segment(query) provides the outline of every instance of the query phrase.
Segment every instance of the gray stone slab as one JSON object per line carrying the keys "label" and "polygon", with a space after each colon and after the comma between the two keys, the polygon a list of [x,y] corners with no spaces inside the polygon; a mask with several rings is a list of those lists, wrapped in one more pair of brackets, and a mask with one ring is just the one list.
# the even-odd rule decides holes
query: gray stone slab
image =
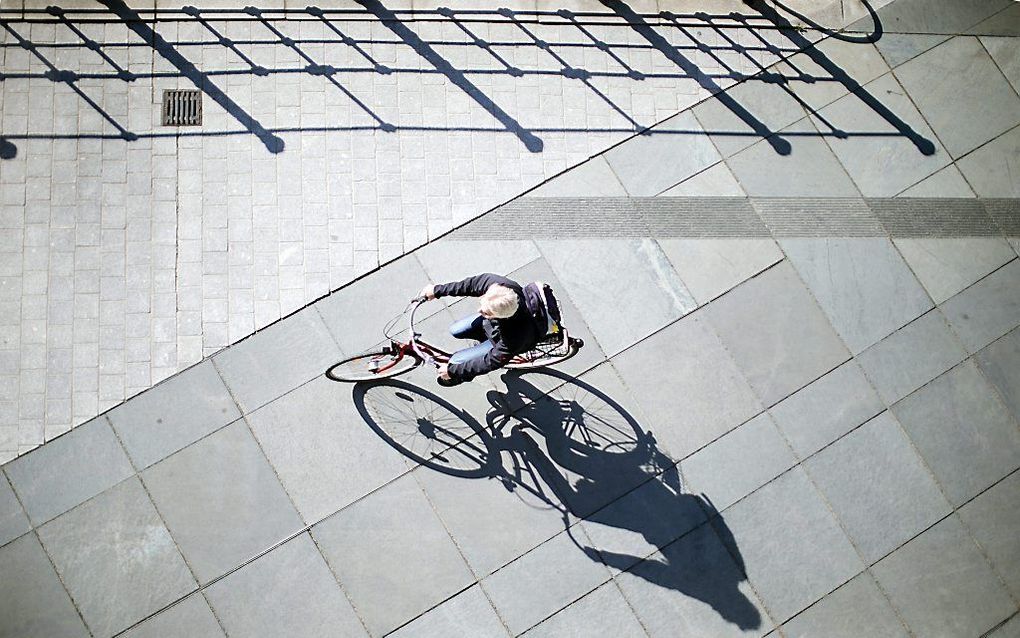
{"label": "gray stone slab", "polygon": [[458,280],[482,272],[495,272],[504,276],[541,257],[534,241],[521,239],[457,240],[445,238],[422,247],[415,254],[431,281],[441,283]]}
{"label": "gray stone slab", "polygon": [[724,162],[720,162],[696,174],[663,192],[661,196],[684,197],[703,197],[707,196],[720,197],[744,197],[746,194]]}
{"label": "gray stone slab", "polygon": [[[875,46],[859,42],[848,42],[835,38],[824,38],[810,48],[795,54],[771,68],[788,78],[787,88],[807,104],[811,111],[815,111],[843,96],[859,85],[865,84],[889,71],[889,67]],[[889,34],[884,34],[879,42],[884,41]]]}
{"label": "gray stone slab", "polygon": [[1014,473],[989,489],[961,508],[959,514],[963,522],[990,560],[995,569],[1015,595],[1020,591],[1020,545],[1016,541],[1016,533],[1020,526],[1020,473]]}
{"label": "gray stone slab", "polygon": [[38,533],[57,570],[91,631],[95,635],[110,636],[123,630],[195,589],[196,583],[175,544],[137,478],[131,478],[39,528]]}
{"label": "gray stone slab", "polygon": [[[888,73],[812,115],[818,130],[825,131],[832,127],[848,134],[845,138],[835,137],[828,140],[831,148],[862,194],[868,197],[890,197],[949,164],[953,161],[943,148],[892,73]],[[881,109],[876,108],[875,101],[881,105]]]}
{"label": "gray stone slab", "polygon": [[482,581],[482,586],[513,635],[518,635],[609,580],[610,572],[595,558],[587,555],[574,545],[574,541],[564,532],[494,573]]}
{"label": "gray stone slab", "polygon": [[1015,178],[1017,167],[1020,161],[1020,126],[999,136],[959,160],[957,165],[979,197],[1020,198],[1020,189]]}
{"label": "gray stone slab", "polygon": [[[926,33],[934,33],[938,34],[962,32],[1009,6],[1008,0],[978,0],[962,4],[948,0],[938,0],[934,2],[928,2],[924,0],[899,0],[887,4],[878,10],[878,17],[887,32]],[[869,29],[872,25],[870,16],[849,26],[851,30]]]}
{"label": "gray stone slab", "polygon": [[1020,434],[1015,421],[998,398],[995,392],[970,360],[951,370],[893,406],[894,411],[952,503],[959,506],[1014,470],[1020,463]]}
{"label": "gray stone slab", "polygon": [[783,622],[860,572],[864,567],[846,536],[802,469],[796,467],[725,511],[726,519],[733,535],[733,543],[742,554],[748,578],[776,621]]}
{"label": "gray stone slab", "polygon": [[913,272],[932,297],[935,303],[942,303],[1015,257],[1012,247],[1001,237],[961,237],[957,238],[898,238],[893,241]]}
{"label": "gray stone slab", "polygon": [[35,534],[27,534],[0,548],[0,571],[4,576],[0,581],[0,618],[4,619],[0,627],[0,636],[7,638],[50,638],[55,636],[86,637],[90,635],[67,594]]}
{"label": "gray stone slab", "polygon": [[143,469],[239,417],[240,413],[210,360],[204,362],[170,378],[165,382],[127,401],[110,412],[107,416],[137,468]]}
{"label": "gray stone slab", "polygon": [[[790,143],[792,151],[786,155],[779,155],[767,141],[761,141],[737,153],[726,160],[728,165],[750,197],[860,197],[859,192],[834,154],[809,119],[809,117],[781,130],[779,136]],[[770,170],[762,170],[762,166],[768,166]]]}
{"label": "gray stone slab", "polygon": [[780,239],[781,246],[848,347],[855,355],[931,308],[933,303],[887,238],[868,238],[795,239]]}
{"label": "gray stone slab", "polygon": [[704,502],[701,498],[685,491],[676,469],[665,469],[663,473],[583,520],[581,525],[603,562],[615,573],[628,570],[635,564],[666,546],[704,522],[706,518]]}
{"label": "gray stone slab", "polygon": [[603,156],[611,169],[630,196],[654,196],[707,168],[722,159],[715,147],[691,112],[686,110],[606,151]]}
{"label": "gray stone slab", "polygon": [[530,638],[648,638],[636,617],[615,583],[611,582],[602,586],[541,623],[523,635]]}
{"label": "gray stone slab", "polygon": [[789,263],[784,261],[732,290],[707,306],[708,318],[751,385],[767,407],[777,402],[848,358],[849,354]]}
{"label": "gray stone slab", "polygon": [[[697,305],[657,244],[652,239],[630,240],[590,240],[541,240],[539,247],[563,286],[567,295],[577,307],[603,350],[608,354],[615,354],[693,310]],[[620,308],[631,309],[625,321],[620,321]],[[629,273],[628,277],[618,277],[621,272]]]}
{"label": "gray stone slab", "polygon": [[314,305],[272,325],[243,341],[217,354],[213,360],[231,392],[244,412],[248,413],[320,374],[330,365],[341,359],[341,351],[336,345]]}
{"label": "gray stone slab", "polygon": [[955,164],[951,164],[898,194],[897,197],[931,198],[966,198],[975,197],[975,194]]}
{"label": "gray stone slab", "polygon": [[969,352],[976,352],[1020,324],[1020,260],[1014,260],[944,303],[941,308],[953,329]]}
{"label": "gray stone slab", "polygon": [[124,638],[223,638],[225,635],[202,594],[195,594],[170,608],[147,620],[124,634]]}
{"label": "gray stone slab", "polygon": [[773,239],[755,238],[699,238],[695,239],[659,238],[658,243],[695,299],[701,304],[706,303],[782,259],[783,255]]}
{"label": "gray stone slab", "polygon": [[953,334],[940,311],[933,309],[866,350],[857,356],[857,361],[887,405],[891,405],[966,358],[967,354]]}
{"label": "gray stone slab", "polygon": [[681,462],[681,468],[689,489],[696,493],[706,494],[718,510],[723,510],[780,474],[796,463],[796,459],[766,411]]}
{"label": "gray stone slab", "polygon": [[956,516],[950,516],[911,541],[872,567],[872,573],[914,635],[980,635],[1016,612],[1016,606]]}
{"label": "gray stone slab", "polygon": [[315,526],[312,530],[312,536],[371,634],[382,635],[402,625],[471,584],[474,578],[447,532],[433,511],[414,476],[406,475]]}
{"label": "gray stone slab", "polygon": [[352,607],[308,534],[301,534],[257,560],[208,587],[206,594],[216,614],[230,635],[275,637],[284,635],[310,637],[329,635],[352,636],[368,636]]}
{"label": "gray stone slab", "polygon": [[141,474],[144,482],[186,559],[201,583],[206,583],[292,534],[302,527],[301,520],[255,441],[243,421],[238,421],[152,466]]}
{"label": "gray stone slab", "polygon": [[1012,36],[1020,36],[1020,7],[1014,4],[1008,8],[998,12],[987,19],[968,30],[968,34]]}
{"label": "gray stone slab", "polygon": [[907,437],[891,413],[884,412],[804,462],[806,469],[823,493],[851,539],[867,562],[873,563],[949,513],[952,509],[940,492],[932,476],[912,447]]}
{"label": "gray stone slab", "polygon": [[1015,89],[1020,90],[1020,61],[1015,53],[1016,36],[1020,36],[1020,6],[1015,6],[1007,11],[1011,14],[1017,33],[1012,33],[1012,37],[982,37],[980,40],[1000,69]]}
{"label": "gray stone slab", "polygon": [[395,638],[446,638],[453,635],[467,635],[480,638],[506,638],[510,635],[479,586],[475,585],[446,601],[389,635]]}
{"label": "gray stone slab", "polygon": [[[695,116],[723,157],[729,157],[761,140],[761,131],[776,132],[805,117],[806,113],[802,106],[779,84],[755,81],[746,81],[726,90],[726,94],[747,112],[743,117],[728,106],[727,101],[713,97],[695,106],[692,110]],[[765,151],[777,155],[770,145],[764,144]]]}
{"label": "gray stone slab", "polygon": [[779,238],[786,237],[881,237],[887,234],[881,222],[862,198],[802,197],[777,197],[755,198],[751,200],[755,210],[768,227],[773,237]]}
{"label": "gray stone slab", "polygon": [[5,476],[0,472],[0,546],[27,532],[31,529],[31,525],[21,505],[18,501]]}
{"label": "gray stone slab", "polygon": [[627,196],[627,191],[606,160],[607,155],[599,155],[545,182],[533,190],[526,193],[526,197],[597,197]]}
{"label": "gray stone slab", "polygon": [[37,526],[70,509],[130,476],[134,473],[129,460],[104,416],[79,426],[63,436],[7,464],[4,468],[32,523]]}
{"label": "gray stone slab", "polygon": [[885,33],[875,44],[890,67],[897,67],[947,40],[951,36],[944,34],[896,33]]}
{"label": "gray stone slab", "polygon": [[[958,36],[901,65],[895,74],[953,158],[958,158],[1015,126],[1020,120],[1020,98],[999,70],[976,38]],[[954,3],[943,3],[946,7]]]}
{"label": "gray stone slab", "polygon": [[772,407],[770,411],[776,423],[798,456],[806,458],[882,411],[885,407],[855,361],[848,361]]}
{"label": "gray stone slab", "polygon": [[680,321],[614,358],[613,363],[632,392],[647,420],[644,427],[653,433],[661,450],[675,460],[683,458],[729,431],[761,411],[762,406],[709,322],[696,315]]}
{"label": "gray stone slab", "polygon": [[[267,457],[306,523],[314,523],[356,500],[407,470],[401,456],[383,441],[366,423],[359,411],[355,398],[360,390],[348,384],[338,384],[321,377],[255,411],[248,420]],[[400,415],[394,414],[390,418],[399,419]],[[405,417],[415,420],[413,413]]]}
{"label": "gray stone slab", "polygon": [[[652,638],[663,638],[679,635],[730,636],[762,636],[774,625],[743,574],[743,565],[734,559],[710,524],[705,524],[616,578],[625,597]],[[717,519],[716,525],[724,525],[723,520]]]}
{"label": "gray stone slab", "polygon": [[808,638],[814,636],[825,636],[829,638],[855,638],[862,636],[905,637],[909,635],[903,625],[869,573],[862,573],[785,624],[782,629],[785,636],[792,638]]}
{"label": "gray stone slab", "polygon": [[1020,613],[1014,615],[987,635],[991,638],[1015,638],[1020,637]]}
{"label": "gray stone slab", "polygon": [[1016,417],[1020,420],[1020,330],[1015,329],[977,354],[976,359],[986,377],[997,389],[1000,396]]}

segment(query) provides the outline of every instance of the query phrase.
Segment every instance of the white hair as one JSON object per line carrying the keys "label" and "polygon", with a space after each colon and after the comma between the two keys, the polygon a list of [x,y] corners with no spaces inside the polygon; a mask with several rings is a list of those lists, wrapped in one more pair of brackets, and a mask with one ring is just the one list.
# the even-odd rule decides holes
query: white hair
{"label": "white hair", "polygon": [[513,316],[517,311],[519,303],[518,296],[515,291],[505,286],[498,284],[492,284],[479,299],[480,309],[487,312],[497,319],[504,319]]}

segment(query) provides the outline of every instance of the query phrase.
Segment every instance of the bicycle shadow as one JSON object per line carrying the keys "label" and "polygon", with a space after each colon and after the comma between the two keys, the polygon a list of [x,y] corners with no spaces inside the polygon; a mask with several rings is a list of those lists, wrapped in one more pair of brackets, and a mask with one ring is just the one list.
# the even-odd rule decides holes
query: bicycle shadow
{"label": "bicycle shadow", "polygon": [[[506,392],[488,391],[490,408],[483,424],[434,393],[403,381],[385,381],[355,389],[355,402],[367,423],[389,443],[415,462],[451,476],[500,479],[509,490],[531,494],[580,520],[583,535],[571,533],[571,538],[589,558],[663,588],[673,590],[707,604],[725,620],[745,630],[762,626],[761,612],[739,588],[747,579],[742,558],[726,522],[706,497],[685,493],[677,463],[659,448],[652,433],[643,429],[628,411],[594,385],[557,371],[535,372],[508,372],[503,375]],[[375,409],[371,392],[383,389],[396,396],[414,393],[444,409],[425,417],[418,415],[397,416],[389,404],[386,411]],[[536,472],[523,480],[508,473],[501,459],[506,452],[518,455]],[[550,392],[539,389],[551,381],[560,385]],[[416,449],[410,441],[426,439]],[[580,535],[594,546],[578,541]]]}

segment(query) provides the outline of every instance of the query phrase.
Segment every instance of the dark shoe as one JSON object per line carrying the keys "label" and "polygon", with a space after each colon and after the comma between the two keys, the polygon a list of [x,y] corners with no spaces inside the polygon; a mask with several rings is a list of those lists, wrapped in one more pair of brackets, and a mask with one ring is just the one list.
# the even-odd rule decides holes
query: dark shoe
{"label": "dark shoe", "polygon": [[440,377],[437,377],[437,382],[440,386],[447,387],[452,387],[460,384],[465,382],[464,380],[451,378],[452,379],[444,379]]}

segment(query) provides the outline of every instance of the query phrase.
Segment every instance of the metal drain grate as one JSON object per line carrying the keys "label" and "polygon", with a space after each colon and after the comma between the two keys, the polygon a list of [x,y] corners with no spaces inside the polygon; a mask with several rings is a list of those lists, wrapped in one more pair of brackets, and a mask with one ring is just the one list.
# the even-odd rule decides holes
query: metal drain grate
{"label": "metal drain grate", "polygon": [[201,92],[197,90],[184,90],[168,89],[163,92],[162,111],[162,125],[167,126],[197,126],[202,124],[202,105]]}

